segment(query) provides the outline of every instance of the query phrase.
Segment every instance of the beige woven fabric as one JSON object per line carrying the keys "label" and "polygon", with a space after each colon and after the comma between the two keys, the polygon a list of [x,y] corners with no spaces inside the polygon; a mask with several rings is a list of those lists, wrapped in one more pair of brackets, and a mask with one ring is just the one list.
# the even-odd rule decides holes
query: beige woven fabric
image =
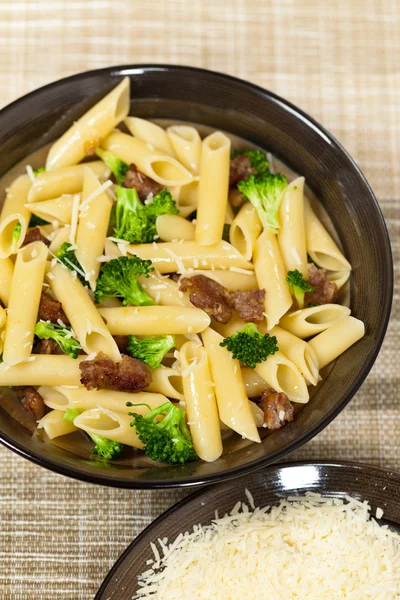
{"label": "beige woven fabric", "polygon": [[[291,100],[330,129],[360,165],[377,196],[389,225],[398,275],[400,255],[400,4],[394,0],[169,0],[4,0],[0,2],[0,104],[4,105],[23,94],[49,82],[80,71],[115,64],[148,62],[188,64],[218,70],[253,81]],[[90,600],[118,555],[144,526],[185,494],[181,491],[134,492],[96,487],[63,478],[33,465],[0,447],[0,596],[2,600]],[[318,437],[294,454],[292,458],[344,459],[368,462],[400,469],[400,385],[398,359],[400,344],[399,280],[397,276],[393,313],[388,335],[374,369],[348,408]]]}

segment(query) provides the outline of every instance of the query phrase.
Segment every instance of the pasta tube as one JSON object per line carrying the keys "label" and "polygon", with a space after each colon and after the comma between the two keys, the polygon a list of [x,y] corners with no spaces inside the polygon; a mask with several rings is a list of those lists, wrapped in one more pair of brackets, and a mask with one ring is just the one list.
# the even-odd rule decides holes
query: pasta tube
{"label": "pasta tube", "polygon": [[163,242],[170,242],[183,240],[188,241],[194,240],[195,236],[195,227],[193,223],[178,215],[173,215],[165,214],[158,217],[156,221],[156,225],[157,233]]}
{"label": "pasta tube", "polygon": [[262,392],[268,388],[268,386],[265,380],[257,374],[255,370],[249,367],[247,367],[242,369],[242,375],[245,386],[247,396],[250,398],[258,397],[261,396]]}
{"label": "pasta tube", "polygon": [[188,294],[185,294],[179,290],[178,283],[171,279],[158,277],[152,273],[147,277],[142,276],[139,281],[143,288],[150,297],[154,299],[157,305],[166,306],[183,306],[192,307]]}
{"label": "pasta tube", "polygon": [[174,158],[168,155],[150,149],[147,144],[129,135],[119,132],[113,132],[103,141],[103,147],[113,153],[128,164],[134,163],[141,172],[164,186],[181,186],[192,182],[193,178],[192,174]]}
{"label": "pasta tube", "polygon": [[141,306],[138,307],[99,308],[99,313],[104,319],[108,328],[112,335],[159,335],[197,333],[202,331],[208,327],[210,323],[210,318],[203,310],[193,307],[167,306]]}
{"label": "pasta tube", "polygon": [[167,128],[167,134],[179,161],[190,171],[194,174],[198,174],[200,165],[202,146],[200,135],[195,127],[184,125],[174,125]]}
{"label": "pasta tube", "polygon": [[80,375],[79,364],[82,358],[74,359],[66,355],[31,355],[28,359],[15,365],[10,367],[4,362],[0,364],[0,386],[19,386],[23,381],[23,385],[42,386],[71,385],[80,385]]}
{"label": "pasta tube", "polygon": [[245,438],[260,443],[260,439],[245,388],[241,372],[239,361],[232,358],[230,353],[224,348],[220,346],[220,342],[223,341],[223,337],[215,331],[209,328],[202,334],[204,345],[209,357],[212,376],[215,387],[218,409],[221,421]]}
{"label": "pasta tube", "polygon": [[262,225],[255,208],[250,202],[246,202],[241,208],[239,212],[232,222],[230,229],[229,238],[231,243],[242,255],[247,260],[251,260],[256,241],[262,230]]}
{"label": "pasta tube", "polygon": [[327,279],[332,282],[336,284],[338,290],[340,290],[348,280],[350,276],[351,271],[349,270],[345,270],[347,271],[335,271],[328,273],[327,274]]}
{"label": "pasta tube", "polygon": [[202,460],[209,462],[215,461],[223,452],[219,418],[213,384],[211,380],[211,376],[207,353],[204,347],[192,342],[186,342],[180,350],[180,357],[182,368],[182,377],[188,422],[195,451]]}
{"label": "pasta tube", "polygon": [[196,242],[203,247],[221,242],[228,198],[230,162],[230,153],[231,143],[229,138],[221,132],[215,132],[203,140],[200,167],[200,173],[199,192],[196,222]]}
{"label": "pasta tube", "polygon": [[[7,190],[5,200],[0,217],[0,259],[4,259],[17,252],[22,245],[26,234],[31,214],[30,210],[26,206],[29,191],[32,185],[28,175],[22,175],[15,180]],[[19,234],[15,237],[15,229],[18,225],[20,228]]]}
{"label": "pasta tube", "polygon": [[[57,298],[62,304],[63,308],[82,347],[87,354],[103,352],[117,363],[121,358],[117,345],[110,333],[83,285],[71,271],[60,264],[56,264],[51,270],[48,275],[49,280],[51,287]],[[102,309],[105,310],[120,310],[118,309]]]}
{"label": "pasta tube", "polygon": [[35,328],[42,289],[48,252],[46,245],[42,242],[34,242],[24,247],[18,254],[15,265],[14,274],[11,285],[5,333],[3,359],[8,366],[14,365],[29,358],[32,348]]}
{"label": "pasta tube", "polygon": [[124,121],[125,125],[135,138],[147,144],[152,146],[156,149],[173,157],[175,157],[175,152],[166,131],[158,125],[148,120],[136,117],[127,117]]}
{"label": "pasta tube", "polygon": [[304,212],[304,177],[298,177],[285,188],[279,210],[279,217],[281,226],[278,232],[278,240],[280,251],[282,256],[286,271],[298,270],[306,278],[308,277],[307,258],[305,225]]}
{"label": "pasta tube", "polygon": [[97,103],[67,130],[51,147],[47,156],[46,171],[52,171],[61,167],[77,164],[95,148],[101,144],[102,139],[106,136],[128,115],[130,106],[130,82],[129,77],[125,77],[114,89]]}
{"label": "pasta tube", "polygon": [[280,322],[281,327],[301,339],[310,337],[319,333],[333,326],[340,320],[350,315],[350,308],[336,304],[325,304],[296,311],[283,316]]}
{"label": "pasta tube", "polygon": [[[89,409],[77,416],[74,420],[74,425],[85,432],[101,436],[111,440],[136,448],[142,449],[145,445],[139,440],[134,427],[129,426],[132,421],[132,417],[127,414],[120,413],[100,407]],[[133,410],[136,412],[136,406]]]}
{"label": "pasta tube", "polygon": [[236,271],[234,266],[227,270],[195,270],[191,273],[185,274],[185,276],[190,277],[200,274],[204,275],[222,285],[226,288],[233,291],[241,290],[243,291],[257,288],[258,286],[256,278],[253,271],[240,270]]}
{"label": "pasta tube", "polygon": [[46,434],[50,440],[54,439],[54,438],[69,434],[77,431],[77,427],[73,423],[63,420],[65,412],[57,410],[52,410],[41,419],[38,423],[37,429],[43,428]]}
{"label": "pasta tube", "polygon": [[170,189],[172,197],[176,202],[179,210],[182,217],[186,217],[193,213],[197,209],[198,203],[198,197],[199,183],[196,179],[195,181],[177,188],[174,188],[174,190]]}
{"label": "pasta tube", "polygon": [[[291,333],[279,327],[274,327],[269,333],[277,338],[278,347],[285,357],[292,361],[299,370],[307,382],[315,386],[318,382],[319,370],[319,365],[317,356],[310,344],[295,336]],[[258,329],[263,333],[263,323]]]}
{"label": "pasta tube", "polygon": [[256,364],[255,372],[266,381],[270,387],[279,392],[285,393],[291,401],[299,403],[307,403],[309,399],[309,395],[305,379],[301,374],[298,368],[279,351],[272,355],[268,356],[264,362]]}
{"label": "pasta tube", "polygon": [[161,273],[184,272],[186,268],[200,268],[207,270],[214,268],[227,269],[231,267],[253,271],[253,265],[244,259],[240,253],[228,243],[223,241],[211,246],[200,246],[195,242],[164,242],[162,243],[127,245],[127,253],[138,255],[141,259],[149,259],[153,262],[153,266]]}
{"label": "pasta tube", "polygon": [[150,392],[162,394],[167,397],[184,402],[182,379],[180,371],[172,368],[161,365],[152,372],[152,381],[146,389],[146,392]]}
{"label": "pasta tube", "polygon": [[72,210],[74,198],[74,195],[68,194],[64,194],[58,198],[35,203],[29,203],[25,205],[32,213],[41,218],[48,221],[53,221],[55,220],[63,225],[71,223]]}
{"label": "pasta tube", "polygon": [[292,298],[286,280],[287,275],[279,248],[276,235],[266,230],[265,229],[258,239],[255,245],[253,255],[254,266],[259,288],[266,290],[264,303],[268,329],[269,330],[277,324],[281,318],[289,309],[292,304]]}
{"label": "pasta tube", "polygon": [[0,259],[0,299],[4,305],[4,306],[8,307],[12,279],[14,270],[14,266],[12,261],[9,257],[4,259]]}
{"label": "pasta tube", "polygon": [[315,352],[319,360],[320,368],[322,368],[334,360],[344,352],[351,346],[363,337],[365,333],[365,327],[363,322],[351,316],[340,319],[336,324],[335,324],[310,340],[309,345]]}

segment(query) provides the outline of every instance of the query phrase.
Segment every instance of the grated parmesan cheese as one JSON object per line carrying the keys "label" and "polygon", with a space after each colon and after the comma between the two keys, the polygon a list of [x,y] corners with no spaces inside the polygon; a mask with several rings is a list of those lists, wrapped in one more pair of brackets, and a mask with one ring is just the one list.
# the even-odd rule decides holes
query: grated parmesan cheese
{"label": "grated parmesan cheese", "polygon": [[35,177],[33,169],[31,166],[32,165],[26,165],[26,170],[30,180],[33,184],[35,181]]}
{"label": "grated parmesan cheese", "polygon": [[231,266],[229,270],[233,272],[234,272],[246,275],[254,275],[254,271],[252,271],[248,270],[233,266]]}
{"label": "grated parmesan cheese", "polygon": [[247,488],[245,494],[252,510],[244,503],[238,502],[229,514],[219,517],[217,510],[214,519],[209,525],[193,525],[193,531],[182,533],[169,545],[158,542],[161,552],[155,543],[150,543],[154,558],[152,567],[139,576],[135,599],[178,600],[255,600],[397,600],[400,596],[400,535],[370,519],[370,505],[351,498],[325,498],[315,493],[284,499],[274,507],[254,508],[254,499]]}
{"label": "grated parmesan cheese", "polygon": [[182,377],[186,377],[188,375],[192,372],[193,372],[195,368],[196,368],[198,363],[197,358],[193,358],[191,364],[183,371],[182,372]]}
{"label": "grated parmesan cheese", "polygon": [[87,197],[81,204],[79,210],[81,214],[83,213],[93,200],[104,192],[114,184],[111,180],[107,180],[97,189],[87,196]]}

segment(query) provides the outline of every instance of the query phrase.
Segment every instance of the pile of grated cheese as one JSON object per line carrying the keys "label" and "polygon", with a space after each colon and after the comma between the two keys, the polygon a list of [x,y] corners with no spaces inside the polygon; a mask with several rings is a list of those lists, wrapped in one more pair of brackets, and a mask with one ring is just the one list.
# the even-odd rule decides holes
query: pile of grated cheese
{"label": "pile of grated cheese", "polygon": [[181,534],[168,546],[168,539],[158,540],[158,546],[151,544],[155,558],[146,562],[150,568],[139,576],[135,599],[172,600],[198,599],[249,600],[391,600],[400,599],[400,535],[377,523],[370,515],[370,506],[349,497],[345,499],[329,498],[312,493],[299,497],[290,497],[274,507],[255,508],[251,494],[245,490],[252,510],[244,503],[238,503],[229,514],[219,519],[218,514],[209,526],[193,526],[193,532]]}

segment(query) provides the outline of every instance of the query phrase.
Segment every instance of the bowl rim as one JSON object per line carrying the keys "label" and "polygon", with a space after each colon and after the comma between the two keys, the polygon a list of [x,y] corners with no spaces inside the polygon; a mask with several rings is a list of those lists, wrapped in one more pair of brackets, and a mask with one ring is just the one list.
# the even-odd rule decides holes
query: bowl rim
{"label": "bowl rim", "polygon": [[[104,594],[108,585],[125,561],[135,548],[157,525],[170,517],[192,502],[201,499],[203,494],[207,494],[221,488],[217,483],[197,490],[175,503],[147,525],[129,544],[124,551],[120,554],[111,568],[104,578],[93,600],[104,600]],[[385,476],[394,479],[400,487],[400,472],[396,470],[360,462],[346,461],[309,461],[299,460],[301,461],[286,462],[277,464],[273,464],[258,470],[259,475],[263,471],[268,473],[271,471],[279,472],[287,469],[313,467],[332,470],[348,469],[353,470],[355,474],[366,471],[371,472],[384,478]],[[244,480],[242,485],[245,486]]]}
{"label": "bowl rim", "polygon": [[278,450],[267,457],[259,458],[237,467],[233,467],[226,471],[209,475],[160,480],[156,479],[147,479],[143,481],[116,476],[111,478],[105,474],[94,474],[83,471],[76,467],[60,465],[52,459],[42,456],[33,449],[27,450],[24,445],[12,439],[13,438],[0,430],[0,443],[14,452],[36,464],[59,474],[90,483],[125,489],[157,489],[181,487],[196,487],[228,480],[250,473],[277,462],[285,456],[309,441],[329,425],[348,404],[367,377],[380,351],[387,329],[391,312],[394,284],[393,258],[388,230],[379,204],[367,180],[355,161],[335,137],[317,121],[295,105],[273,92],[246,80],[216,71],[191,66],[156,63],[134,63],[89,70],[57,80],[34,90],[0,109],[0,120],[6,118],[16,108],[34,98],[65,84],[78,82],[96,76],[120,77],[140,74],[151,71],[180,71],[192,74],[201,73],[219,78],[251,90],[263,98],[267,97],[299,118],[327,141],[347,160],[348,164],[365,187],[379,219],[387,262],[387,279],[385,283],[384,295],[383,318],[380,325],[378,339],[374,349],[369,358],[363,365],[357,380],[353,381],[339,405],[327,413],[318,425],[298,438],[289,447]]}

